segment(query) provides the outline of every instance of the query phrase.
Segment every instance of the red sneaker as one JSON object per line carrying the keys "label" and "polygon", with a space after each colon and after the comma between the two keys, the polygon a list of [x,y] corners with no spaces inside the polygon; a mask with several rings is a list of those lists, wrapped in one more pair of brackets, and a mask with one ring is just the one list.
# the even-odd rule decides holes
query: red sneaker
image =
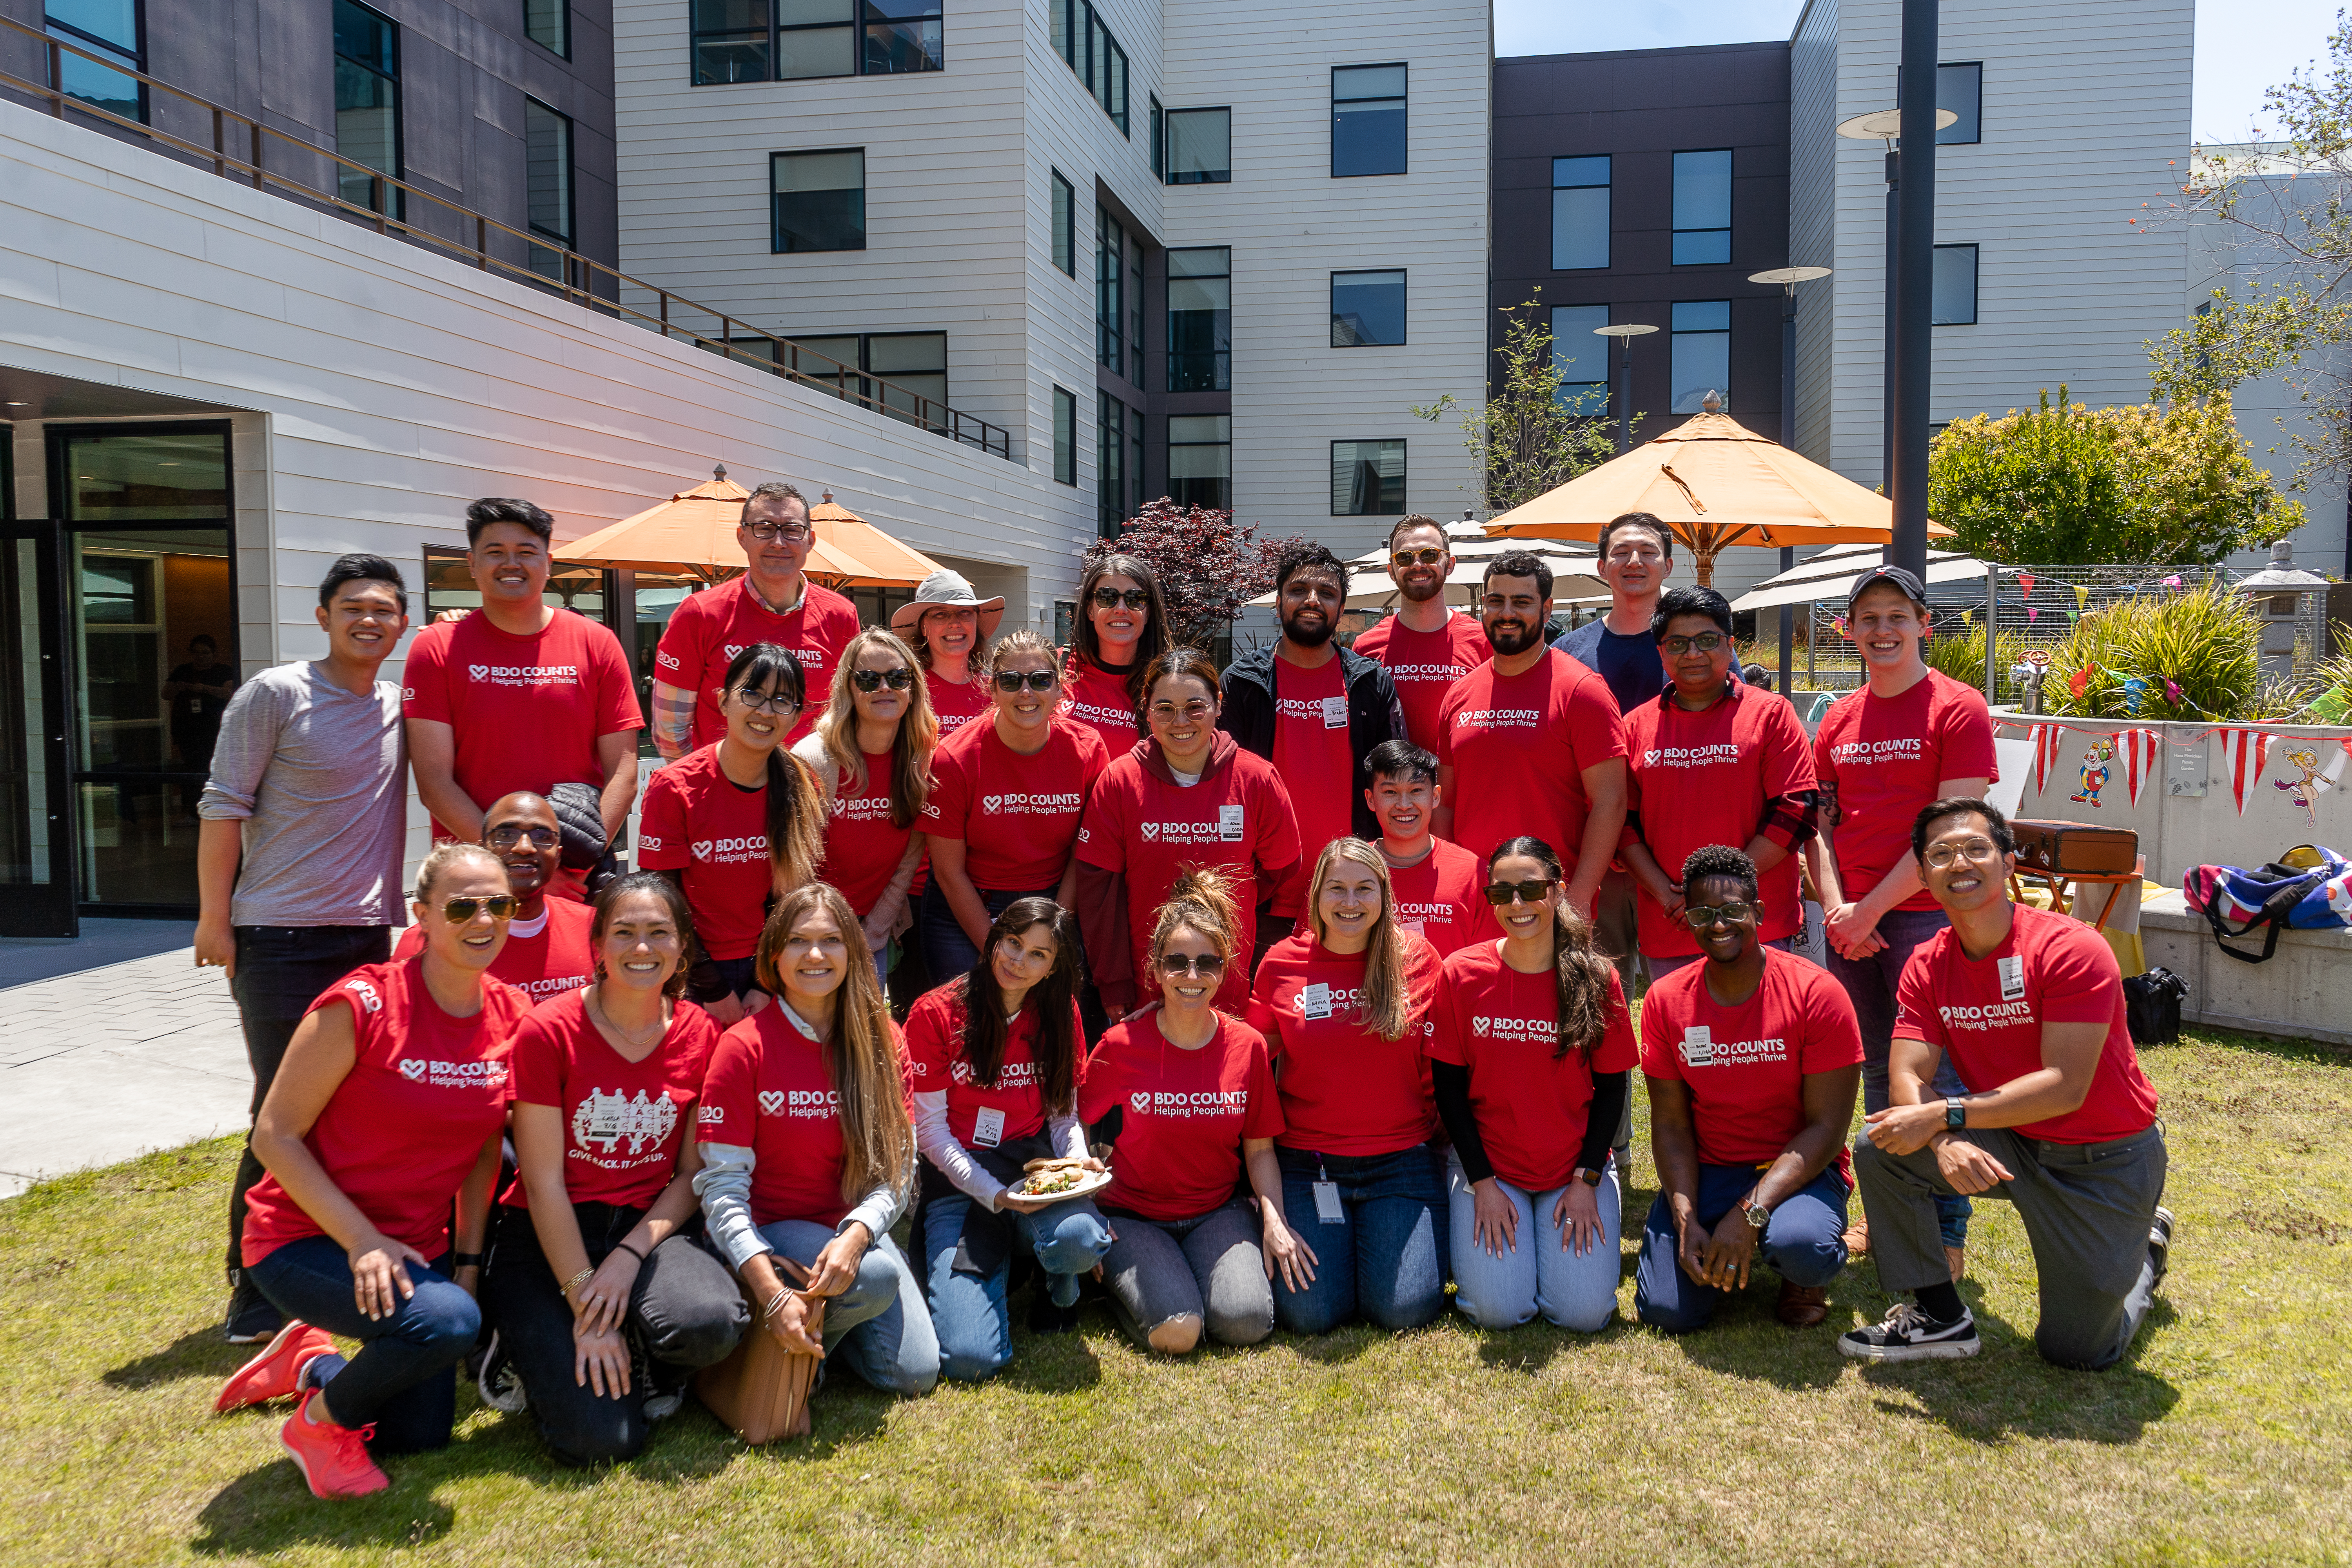
{"label": "red sneaker", "polygon": [[318,1355],[334,1352],[334,1343],[325,1332],[297,1320],[289,1321],[263,1349],[231,1376],[215,1400],[215,1412],[226,1412],[299,1394],[300,1373]]}
{"label": "red sneaker", "polygon": [[373,1425],[357,1430],[340,1426],[323,1415],[314,1423],[308,1418],[309,1407],[323,1392],[316,1388],[304,1391],[298,1409],[281,1428],[281,1439],[313,1492],[321,1499],[355,1498],[387,1489],[390,1481],[367,1454],[364,1442],[373,1432]]}

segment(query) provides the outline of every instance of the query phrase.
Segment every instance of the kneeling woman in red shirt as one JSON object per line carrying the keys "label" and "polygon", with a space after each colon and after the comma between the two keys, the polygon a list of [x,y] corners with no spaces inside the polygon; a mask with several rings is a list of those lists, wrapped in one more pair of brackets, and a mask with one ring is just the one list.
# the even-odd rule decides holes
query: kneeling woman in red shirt
{"label": "kneeling woman in red shirt", "polygon": [[[715,1050],[696,1117],[702,1170],[695,1176],[711,1244],[737,1271],[753,1298],[754,1322],[788,1352],[842,1355],[873,1387],[907,1395],[925,1394],[938,1379],[939,1348],[915,1276],[888,1234],[911,1195],[916,1161],[901,1045],[872,964],[856,952],[856,919],[837,889],[817,882],[784,893],[762,931],[757,956],[759,982],[776,1002],[725,1033]],[[805,1331],[805,1307],[786,1280],[827,1300],[819,1342]]]}
{"label": "kneeling woman in red shirt", "polygon": [[[390,1485],[370,1453],[415,1451],[446,1446],[453,1427],[456,1365],[475,1345],[481,1321],[475,1296],[508,1103],[508,1041],[530,1006],[521,991],[487,978],[516,903],[499,858],[478,845],[443,844],[420,867],[413,913],[426,935],[420,956],[357,969],[320,996],[297,1030],[257,1120],[251,1147],[268,1173],[249,1192],[241,1250],[247,1276],[285,1316],[285,1327],[221,1392],[217,1410],[299,1394],[301,1404],[280,1435],[316,1495],[362,1496]],[[347,1364],[321,1330],[364,1342]]]}
{"label": "kneeling woman in red shirt", "polygon": [[[630,1458],[643,1447],[651,1422],[676,1411],[690,1371],[725,1359],[748,1324],[741,1297],[721,1262],[682,1232],[697,1217],[692,1117],[719,1031],[703,1009],[680,1000],[691,929],[683,897],[666,878],[646,871],[618,879],[597,896],[591,931],[595,980],[535,1008],[518,1029],[512,1045],[513,1138],[520,1180],[506,1194],[483,1282],[496,1333],[479,1381],[486,1403],[510,1411],[528,1405],[549,1448],[569,1464]],[[642,1376],[632,1375],[632,1348],[642,1352]]]}
{"label": "kneeling woman in red shirt", "polygon": [[1433,947],[1399,927],[1385,862],[1370,843],[1341,837],[1324,847],[1309,882],[1306,928],[1274,944],[1257,968],[1248,1016],[1275,1051],[1284,1131],[1276,1136],[1286,1213],[1294,1227],[1308,1236],[1318,1264],[1311,1280],[1276,1294],[1276,1317],[1292,1332],[1322,1333],[1358,1314],[1391,1330],[1418,1326],[1443,1312],[1448,1222],[1426,1044],[1427,1014],[1441,965]]}
{"label": "kneeling woman in red shirt", "polygon": [[1454,1145],[1448,1180],[1457,1306],[1483,1328],[1515,1328],[1540,1312],[1550,1323],[1582,1332],[1597,1331],[1613,1320],[1619,1279],[1620,1190],[1611,1150],[1638,1051],[1614,967],[1592,949],[1590,925],[1564,899],[1562,866],[1551,845],[1525,836],[1506,839],[1491,856],[1486,896],[1502,929],[1503,938],[1459,949],[1444,962],[1430,1044],[1437,1102]]}
{"label": "kneeling woman in red shirt", "polygon": [[[1115,1113],[1120,1118],[1112,1154],[1113,1182],[1100,1200],[1118,1233],[1102,1262],[1120,1323],[1139,1344],[1164,1354],[1184,1354],[1206,1334],[1222,1344],[1255,1344],[1272,1331],[1275,1312],[1271,1277],[1279,1271],[1289,1289],[1302,1289],[1312,1279],[1316,1258],[1285,1224],[1283,1182],[1273,1144],[1283,1125],[1265,1038],[1213,1006],[1223,969],[1248,950],[1238,942],[1239,910],[1223,875],[1195,869],[1181,875],[1150,937],[1150,958],[1160,1001],[1108,1030],[1090,1058],[1079,1112],[1092,1125]],[[1265,1227],[1234,1190],[1244,1165],[1267,1222]]]}
{"label": "kneeling woman in red shirt", "polygon": [[1007,1293],[1014,1247],[1034,1255],[1049,1283],[1029,1315],[1033,1332],[1073,1328],[1079,1278],[1099,1264],[1111,1236],[1091,1199],[1020,1199],[1006,1192],[1033,1158],[1087,1157],[1076,1100],[1085,1068],[1076,995],[1079,969],[1076,922],[1051,899],[1017,899],[996,915],[971,970],[925,994],[910,1011],[907,1029],[919,1145],[924,1155],[922,1233],[930,1304],[946,1375],[963,1381],[986,1377],[1006,1365],[1013,1353]]}

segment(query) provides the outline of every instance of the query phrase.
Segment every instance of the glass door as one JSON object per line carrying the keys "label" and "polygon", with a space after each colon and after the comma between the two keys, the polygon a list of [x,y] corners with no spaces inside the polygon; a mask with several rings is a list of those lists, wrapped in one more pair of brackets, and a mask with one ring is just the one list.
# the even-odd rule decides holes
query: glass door
{"label": "glass door", "polygon": [[19,528],[0,525],[0,602],[5,602],[6,657],[0,659],[0,936],[54,938],[78,935],[71,848],[66,829],[68,755],[62,680],[55,530],[45,523]]}

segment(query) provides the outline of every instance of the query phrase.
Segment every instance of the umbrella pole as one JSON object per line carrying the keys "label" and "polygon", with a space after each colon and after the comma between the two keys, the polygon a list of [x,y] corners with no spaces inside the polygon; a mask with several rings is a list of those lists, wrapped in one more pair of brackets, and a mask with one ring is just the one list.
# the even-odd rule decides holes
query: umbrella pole
{"label": "umbrella pole", "polygon": [[[1782,605],[1780,610],[1778,690],[1785,697],[1790,693],[1792,670],[1793,606]],[[1794,547],[1783,547],[1780,551],[1780,568],[1783,573],[1794,569]]]}

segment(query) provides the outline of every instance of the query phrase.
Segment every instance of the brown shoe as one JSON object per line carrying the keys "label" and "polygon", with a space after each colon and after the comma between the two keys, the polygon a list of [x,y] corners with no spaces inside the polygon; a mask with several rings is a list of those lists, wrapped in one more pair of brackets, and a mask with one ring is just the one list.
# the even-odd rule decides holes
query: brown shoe
{"label": "brown shoe", "polygon": [[1782,1323],[1793,1328],[1809,1328],[1821,1324],[1828,1314],[1828,1292],[1826,1288],[1799,1286],[1785,1280],[1780,1285],[1775,1313]]}
{"label": "brown shoe", "polygon": [[1947,1245],[1944,1248],[1951,1282],[1958,1285],[1965,1277],[1965,1248]]}
{"label": "brown shoe", "polygon": [[1860,1258],[1867,1255],[1870,1248],[1868,1224],[1866,1217],[1855,1220],[1845,1231],[1843,1237],[1849,1258]]}

